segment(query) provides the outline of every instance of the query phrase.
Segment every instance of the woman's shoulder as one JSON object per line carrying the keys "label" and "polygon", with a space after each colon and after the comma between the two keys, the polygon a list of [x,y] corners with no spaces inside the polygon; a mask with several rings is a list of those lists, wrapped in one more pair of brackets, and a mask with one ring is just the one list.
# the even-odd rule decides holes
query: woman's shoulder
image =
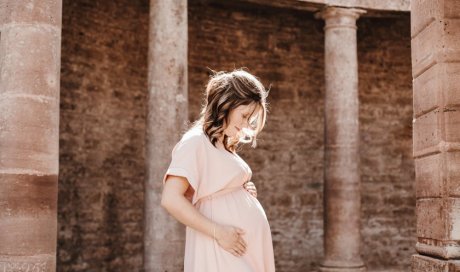
{"label": "woman's shoulder", "polygon": [[207,140],[207,138],[204,132],[201,127],[192,127],[184,133],[181,139],[178,144],[180,145],[184,145],[198,147],[204,147],[205,143],[205,140]]}

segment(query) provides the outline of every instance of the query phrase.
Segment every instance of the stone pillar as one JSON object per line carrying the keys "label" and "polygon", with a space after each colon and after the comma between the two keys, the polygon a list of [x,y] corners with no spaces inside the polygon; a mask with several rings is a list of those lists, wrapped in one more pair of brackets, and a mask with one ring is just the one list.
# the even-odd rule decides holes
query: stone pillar
{"label": "stone pillar", "polygon": [[325,102],[325,138],[324,207],[325,211],[324,228],[324,247],[325,257],[320,267],[321,271],[365,271],[365,266],[360,255],[360,180],[359,157],[359,112],[358,89],[358,77],[356,21],[364,10],[333,7],[327,7],[317,15],[325,20],[325,79],[326,83]]}
{"label": "stone pillar", "polygon": [[144,271],[182,271],[185,235],[185,227],[179,223],[160,206],[162,187],[162,179],[171,158],[171,151],[183,132],[188,118],[188,106],[187,47],[188,43],[187,0],[168,1],[164,0],[150,0],[150,7],[149,50],[148,59],[148,86],[149,94],[146,143],[146,157],[145,210],[144,248]]}
{"label": "stone pillar", "polygon": [[412,272],[433,271],[460,271],[460,86],[460,8],[458,0],[411,0],[412,67],[413,81],[413,147],[416,175],[416,192],[417,236],[416,251],[419,253],[412,256]]}
{"label": "stone pillar", "polygon": [[0,5],[0,271],[56,271],[57,221],[58,151],[59,145],[59,101],[62,4],[61,0],[45,0],[41,1],[23,0],[4,0]]}

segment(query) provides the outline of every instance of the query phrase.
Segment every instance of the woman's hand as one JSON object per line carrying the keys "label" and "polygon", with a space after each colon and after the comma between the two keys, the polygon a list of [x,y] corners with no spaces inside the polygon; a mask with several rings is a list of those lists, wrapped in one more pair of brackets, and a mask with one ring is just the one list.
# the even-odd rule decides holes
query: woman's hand
{"label": "woman's hand", "polygon": [[255,185],[252,181],[249,181],[243,184],[244,189],[245,189],[252,195],[257,198],[257,191]]}
{"label": "woman's hand", "polygon": [[238,257],[243,255],[246,251],[247,245],[242,236],[245,232],[243,229],[231,226],[226,225],[222,225],[216,224],[215,229],[216,227],[216,239],[218,244],[227,251]]}

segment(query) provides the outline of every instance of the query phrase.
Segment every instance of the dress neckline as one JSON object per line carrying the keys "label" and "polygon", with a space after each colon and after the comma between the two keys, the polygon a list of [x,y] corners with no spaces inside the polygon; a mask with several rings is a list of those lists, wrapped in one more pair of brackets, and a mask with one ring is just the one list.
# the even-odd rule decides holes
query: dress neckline
{"label": "dress neckline", "polygon": [[214,146],[215,148],[223,152],[228,153],[228,154],[236,157],[238,156],[236,152],[231,152],[225,149],[225,148],[223,149],[216,146]]}
{"label": "dress neckline", "polygon": [[224,149],[219,148],[212,143],[205,132],[204,131],[202,127],[198,127],[200,128],[200,131],[205,138],[208,143],[214,148],[218,150],[220,152],[226,153],[228,155],[237,159],[240,159],[239,155],[236,153],[231,152]]}
{"label": "dress neckline", "polygon": [[199,127],[200,130],[199,130],[202,135],[205,139],[205,140],[211,147],[215,149],[220,153],[226,153],[225,157],[226,156],[233,160],[236,160],[236,163],[243,167],[245,174],[245,179],[248,180],[252,176],[252,172],[249,166],[237,153],[232,153],[226,150],[223,150],[213,145],[207,135],[202,128],[203,127]]}

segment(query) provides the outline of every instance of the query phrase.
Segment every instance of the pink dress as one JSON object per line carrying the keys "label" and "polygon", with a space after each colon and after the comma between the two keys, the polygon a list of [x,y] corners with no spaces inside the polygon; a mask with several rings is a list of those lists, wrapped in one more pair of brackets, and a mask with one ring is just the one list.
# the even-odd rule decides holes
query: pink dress
{"label": "pink dress", "polygon": [[221,247],[213,238],[186,226],[186,237],[184,263],[184,272],[275,272],[275,267],[271,233],[269,224],[265,213],[259,201],[243,188],[243,183],[250,179],[252,175],[251,169],[241,157],[224,150],[218,149],[212,145],[201,127],[195,127],[186,132],[174,148],[172,152],[172,160],[163,180],[163,185],[168,175],[182,176],[187,179],[194,191],[191,203],[204,215],[213,221],[220,224],[236,226],[245,230],[244,238],[248,246],[245,254],[239,257],[235,256]]}

